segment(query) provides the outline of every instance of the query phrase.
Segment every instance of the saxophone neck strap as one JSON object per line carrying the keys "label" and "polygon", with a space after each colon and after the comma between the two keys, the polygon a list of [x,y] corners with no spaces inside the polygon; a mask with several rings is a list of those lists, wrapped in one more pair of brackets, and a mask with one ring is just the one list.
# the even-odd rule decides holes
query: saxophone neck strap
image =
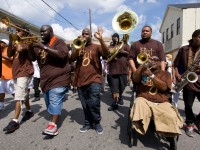
{"label": "saxophone neck strap", "polygon": [[187,64],[188,68],[189,68],[193,61],[192,52],[192,47],[189,47],[189,51],[188,60],[188,66]]}

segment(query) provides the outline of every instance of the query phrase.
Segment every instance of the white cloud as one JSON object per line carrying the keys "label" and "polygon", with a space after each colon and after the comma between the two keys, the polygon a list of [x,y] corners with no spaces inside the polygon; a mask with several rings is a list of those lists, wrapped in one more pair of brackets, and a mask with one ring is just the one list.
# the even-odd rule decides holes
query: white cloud
{"label": "white cloud", "polygon": [[153,38],[157,40],[161,41],[161,33],[159,31],[161,25],[162,19],[158,17],[154,17],[155,23],[156,24],[150,24],[150,26],[151,26],[153,31],[152,38]]}
{"label": "white cloud", "polygon": [[[53,29],[55,34],[63,38],[68,41],[71,41],[78,37],[80,34],[81,36],[81,32],[79,31],[74,28],[64,28],[58,24],[51,24],[51,25]],[[110,37],[112,33],[113,32],[107,29],[108,28],[103,27],[103,37]],[[98,27],[96,24],[92,24],[92,31],[94,35],[94,32],[96,32]],[[86,27],[89,28],[89,27],[90,26]]]}
{"label": "white cloud", "polygon": [[147,0],[147,3],[156,3],[158,1],[156,0]]}
{"label": "white cloud", "polygon": [[146,22],[147,20],[145,15],[143,14],[142,13],[139,17],[139,24],[142,25],[146,24]]}
{"label": "white cloud", "polygon": [[115,11],[117,7],[118,8],[121,4],[122,5],[125,0],[98,0],[100,1],[94,0],[68,0],[68,5],[72,8],[80,9],[84,8],[87,9],[91,8],[94,11],[100,14],[102,13],[111,12]]}

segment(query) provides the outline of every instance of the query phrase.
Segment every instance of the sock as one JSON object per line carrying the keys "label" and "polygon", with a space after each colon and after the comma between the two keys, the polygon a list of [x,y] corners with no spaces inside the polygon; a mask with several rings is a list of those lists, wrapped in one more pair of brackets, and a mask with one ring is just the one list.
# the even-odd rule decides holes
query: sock
{"label": "sock", "polygon": [[18,119],[11,119],[14,121],[18,123]]}

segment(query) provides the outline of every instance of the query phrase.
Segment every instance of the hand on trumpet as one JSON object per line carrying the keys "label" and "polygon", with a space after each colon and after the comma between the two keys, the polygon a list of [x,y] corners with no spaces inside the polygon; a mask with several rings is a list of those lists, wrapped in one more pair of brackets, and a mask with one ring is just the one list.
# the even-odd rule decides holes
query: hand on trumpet
{"label": "hand on trumpet", "polygon": [[40,49],[46,50],[47,45],[46,47],[43,43],[40,42],[36,42],[38,43],[32,43],[32,46],[35,47],[39,48]]}

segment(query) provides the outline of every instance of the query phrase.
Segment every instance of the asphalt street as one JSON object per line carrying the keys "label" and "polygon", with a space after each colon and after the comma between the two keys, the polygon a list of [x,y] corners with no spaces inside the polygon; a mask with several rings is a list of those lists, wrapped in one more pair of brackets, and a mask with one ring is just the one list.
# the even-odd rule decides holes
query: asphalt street
{"label": "asphalt street", "polygon": [[[105,91],[101,97],[101,107],[102,119],[101,123],[104,129],[104,133],[102,135],[98,135],[95,130],[90,130],[85,133],[80,133],[79,129],[83,125],[84,117],[81,105],[77,95],[77,93],[72,93],[72,91],[69,91],[68,96],[64,103],[61,117],[58,125],[59,127],[59,134],[54,137],[48,136],[41,134],[46,127],[50,118],[49,114],[47,113],[43,98],[40,99],[40,101],[35,102],[31,102],[32,109],[35,114],[31,119],[24,123],[20,125],[20,128],[13,133],[9,134],[4,134],[3,129],[9,122],[13,116],[15,103],[11,95],[6,95],[5,106],[4,111],[0,112],[0,150],[82,150],[112,150],[149,149],[157,149],[162,150],[169,149],[169,144],[164,141],[157,138],[150,129],[145,136],[140,136],[137,147],[130,148],[128,145],[127,126],[128,118],[128,114],[131,97],[132,91],[131,93],[130,87],[127,87],[123,95],[124,105],[119,107],[118,111],[111,112],[107,111],[108,107],[112,102],[110,93],[107,86]],[[200,135],[196,133],[196,136],[192,138],[185,135],[183,128],[182,130],[182,134],[179,139],[178,144],[178,149],[183,150],[198,150],[200,141]],[[181,96],[178,105],[180,114],[184,118],[184,106]],[[195,114],[199,113],[200,107],[199,103],[196,99],[194,105],[194,110]],[[22,111],[20,118],[21,119],[25,112],[25,108],[23,106]],[[32,101],[33,97],[33,92],[31,89],[31,94],[30,96]]]}

